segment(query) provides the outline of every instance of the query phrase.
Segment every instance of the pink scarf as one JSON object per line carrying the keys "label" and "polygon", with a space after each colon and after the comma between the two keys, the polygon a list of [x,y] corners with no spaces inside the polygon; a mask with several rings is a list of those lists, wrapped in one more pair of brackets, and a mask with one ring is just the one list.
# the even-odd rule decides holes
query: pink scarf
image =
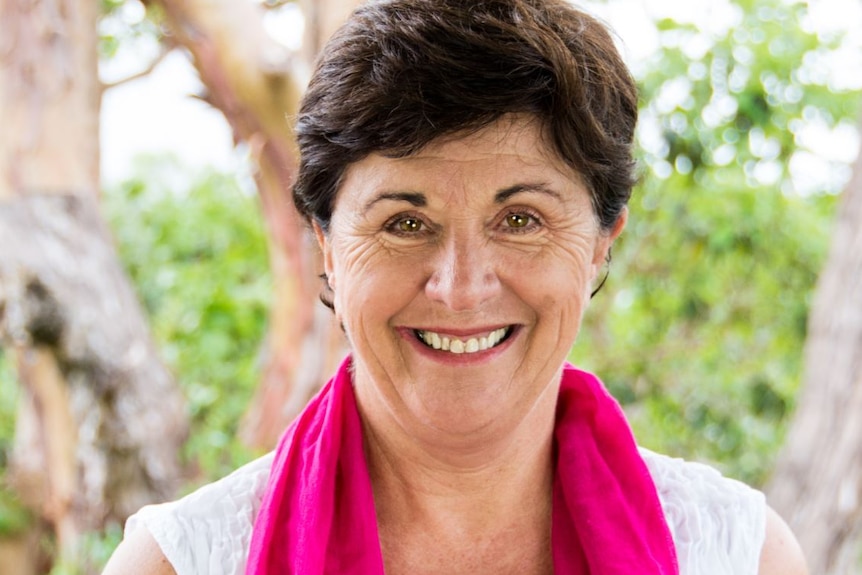
{"label": "pink scarf", "polygon": [[[284,433],[276,452],[266,492],[253,530],[246,575],[383,575],[383,564],[378,535],[372,489],[364,456],[360,420],[352,388],[349,356],[335,375]],[[597,378],[566,364],[562,377],[555,432],[557,462],[553,499],[552,548],[555,573],[569,575],[678,575],[678,569],[674,545],[651,477],[639,453],[622,411]]]}

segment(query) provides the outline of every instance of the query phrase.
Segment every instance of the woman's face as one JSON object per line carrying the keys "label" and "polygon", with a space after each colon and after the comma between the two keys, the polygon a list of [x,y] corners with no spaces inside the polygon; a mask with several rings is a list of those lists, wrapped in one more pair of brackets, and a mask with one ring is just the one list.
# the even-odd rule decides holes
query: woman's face
{"label": "woman's face", "polygon": [[560,370],[577,334],[593,282],[604,261],[610,244],[625,224],[625,215],[611,233],[601,233],[587,191],[578,178],[547,146],[537,123],[522,118],[502,120],[479,132],[434,143],[407,158],[390,158],[374,154],[350,166],[338,193],[328,235],[318,232],[337,316],[353,348],[357,396],[364,411],[378,410],[406,430],[420,426],[451,434],[468,434],[522,421],[542,397],[556,396]]}

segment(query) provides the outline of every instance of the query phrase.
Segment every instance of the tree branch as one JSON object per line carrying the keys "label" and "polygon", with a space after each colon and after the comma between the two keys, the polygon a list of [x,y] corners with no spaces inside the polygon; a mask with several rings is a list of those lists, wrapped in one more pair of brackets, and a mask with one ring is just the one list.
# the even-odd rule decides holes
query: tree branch
{"label": "tree branch", "polygon": [[157,66],[173,51],[174,47],[167,47],[169,48],[162,49],[159,55],[150,62],[149,65],[142,70],[112,83],[102,83],[101,88],[100,87],[102,95],[109,90],[147,76],[152,73]]}
{"label": "tree branch", "polygon": [[261,4],[265,10],[276,10],[282,8],[287,5],[295,3],[295,0],[265,0],[261,2]]}

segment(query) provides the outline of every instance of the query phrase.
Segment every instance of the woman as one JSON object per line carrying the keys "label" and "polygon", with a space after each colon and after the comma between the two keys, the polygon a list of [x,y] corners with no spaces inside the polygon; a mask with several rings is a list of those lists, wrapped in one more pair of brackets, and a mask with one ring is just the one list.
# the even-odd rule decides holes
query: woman
{"label": "woman", "polygon": [[561,0],[382,0],[362,6],[328,44],[312,78],[296,124],[301,160],[293,200],[312,226],[325,256],[325,302],[333,309],[351,344],[351,357],[284,435],[276,452],[177,502],[146,508],[127,523],[126,536],[105,573],[302,573],[401,573],[802,574],[806,570],[793,535],[756,492],[705,467],[638,450],[620,410],[596,378],[565,363],[610,246],[624,229],[633,179],[632,143],[637,111],[636,89],[604,26]]}

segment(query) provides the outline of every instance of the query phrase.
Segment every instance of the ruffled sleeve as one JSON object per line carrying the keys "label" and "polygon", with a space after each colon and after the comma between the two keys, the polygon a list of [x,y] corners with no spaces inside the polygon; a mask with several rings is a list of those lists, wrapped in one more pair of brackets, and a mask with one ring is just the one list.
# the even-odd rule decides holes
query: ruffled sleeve
{"label": "ruffled sleeve", "polygon": [[654,479],[663,509],[676,546],[681,575],[757,575],[761,550],[765,539],[766,507],[764,494],[742,483],[725,477],[711,467],[661,455],[642,449],[641,452]]}
{"label": "ruffled sleeve", "polygon": [[273,455],[270,453],[238,469],[221,480],[205,486],[178,501],[144,507],[127,521],[125,530],[127,534],[140,526],[147,527],[178,575],[243,575],[254,521],[265,490]]}

